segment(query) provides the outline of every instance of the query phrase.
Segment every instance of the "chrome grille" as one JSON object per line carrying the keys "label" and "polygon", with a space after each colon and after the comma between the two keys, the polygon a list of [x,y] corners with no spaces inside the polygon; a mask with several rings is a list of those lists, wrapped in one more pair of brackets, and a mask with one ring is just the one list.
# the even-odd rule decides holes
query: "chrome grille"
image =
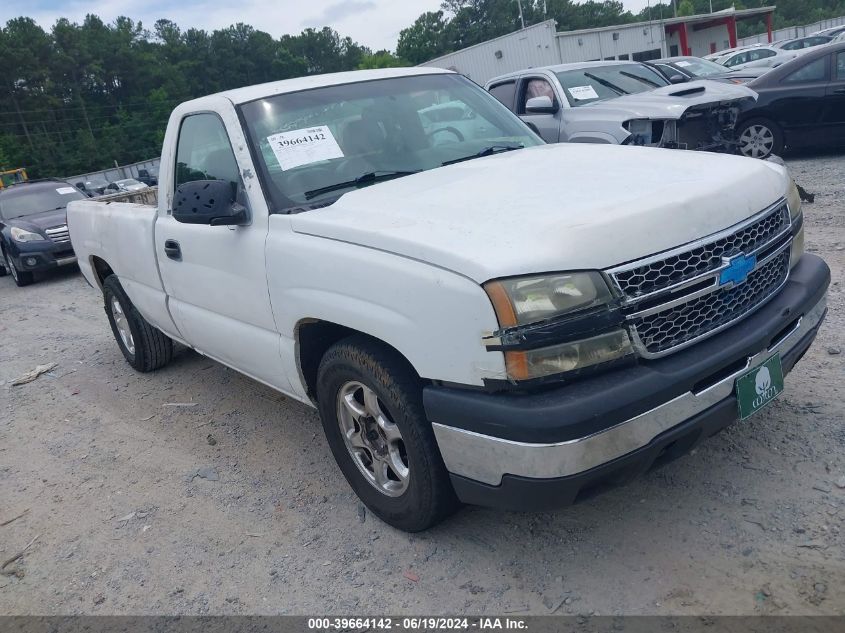
{"label": "chrome grille", "polygon": [[57,243],[65,243],[70,241],[68,227],[65,225],[45,230],[48,237],[53,241]]}
{"label": "chrome grille", "polygon": [[[730,228],[691,244],[605,271],[621,297],[621,303],[632,340],[639,355],[645,358],[655,358],[671,353],[714,334],[757,309],[780,289],[788,277],[792,228],[787,202],[782,200],[755,216]],[[754,267],[742,281],[734,282],[727,273],[722,280],[722,272],[737,262],[731,259],[740,254],[752,259]]]}
{"label": "chrome grille", "polygon": [[731,257],[741,252],[750,254],[786,231],[789,227],[789,214],[786,202],[781,202],[739,230],[734,229],[727,235],[716,236],[711,240],[690,250],[669,255],[629,269],[615,272],[613,276],[619,289],[628,299],[633,299],[657,292],[722,267],[724,257]]}
{"label": "chrome grille", "polygon": [[706,333],[714,333],[749,312],[775,293],[786,280],[790,256],[789,250],[785,250],[749,275],[745,283],[710,293],[688,302],[647,316],[633,319],[631,325],[634,337],[650,354],[657,354],[679,346]]}

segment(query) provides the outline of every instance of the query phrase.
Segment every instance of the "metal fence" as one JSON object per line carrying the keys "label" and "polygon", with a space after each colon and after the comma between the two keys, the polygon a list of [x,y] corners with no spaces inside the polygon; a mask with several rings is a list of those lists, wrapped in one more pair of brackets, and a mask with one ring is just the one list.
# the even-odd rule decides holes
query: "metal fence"
{"label": "metal fence", "polygon": [[137,178],[140,169],[147,169],[152,175],[157,176],[159,170],[160,158],[153,159],[108,169],[62,178],[68,182],[74,184],[88,180],[105,180],[109,182],[129,178]]}
{"label": "metal fence", "polygon": [[[772,41],[804,37],[823,29],[845,25],[845,16],[833,18],[807,25],[801,26],[795,26],[777,30],[772,32]],[[768,43],[768,37],[766,33],[738,39],[738,46],[745,46],[760,43]]]}

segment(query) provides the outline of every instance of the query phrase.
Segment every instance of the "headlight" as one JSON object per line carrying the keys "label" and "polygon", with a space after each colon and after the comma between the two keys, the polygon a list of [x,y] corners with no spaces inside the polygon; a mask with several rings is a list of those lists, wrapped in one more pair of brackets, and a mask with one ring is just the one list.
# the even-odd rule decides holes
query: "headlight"
{"label": "headlight", "polygon": [[[546,327],[545,323],[562,317],[568,323],[582,319],[597,319],[593,313],[579,314],[583,312],[608,306],[613,297],[602,275],[596,271],[513,278],[489,282],[483,286],[492,302],[501,329],[516,330],[524,341],[529,341],[532,324],[544,323],[541,329],[548,331],[553,323]],[[523,381],[576,370],[621,358],[633,352],[627,330],[608,322],[608,331],[583,338],[553,345],[547,345],[533,349],[507,349],[507,344],[502,344],[509,379],[516,381]]]}
{"label": "headlight", "polygon": [[794,181],[791,181],[789,190],[787,196],[787,200],[791,218],[793,223],[801,212],[802,206],[801,198],[797,186]]}
{"label": "headlight", "polygon": [[10,231],[12,239],[19,242],[25,243],[27,242],[44,241],[44,237],[36,233],[32,232],[16,227],[12,227]]}
{"label": "headlight", "polygon": [[610,301],[612,297],[606,283],[600,274],[596,272],[577,273],[515,278],[488,282],[484,287],[493,304],[500,326],[505,328],[534,323],[555,317],[566,313],[589,308],[604,304]]}
{"label": "headlight", "polygon": [[627,332],[623,328],[593,337],[549,347],[525,351],[506,351],[505,356],[508,375],[513,380],[528,380],[576,370],[619,359],[633,352]]}

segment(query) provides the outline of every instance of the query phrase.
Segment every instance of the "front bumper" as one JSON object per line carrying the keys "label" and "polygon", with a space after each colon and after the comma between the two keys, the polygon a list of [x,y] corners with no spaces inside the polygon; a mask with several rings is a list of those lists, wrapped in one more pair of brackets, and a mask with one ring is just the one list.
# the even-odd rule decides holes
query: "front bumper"
{"label": "front bumper", "polygon": [[33,242],[22,245],[16,244],[14,249],[10,249],[10,254],[17,269],[23,272],[38,272],[76,263],[77,258],[70,242],[54,242],[46,240],[42,242]]}
{"label": "front bumper", "polygon": [[805,255],[792,271],[784,289],[762,308],[717,336],[664,358],[605,373],[539,394],[495,394],[430,386],[424,390],[424,404],[457,494],[464,502],[520,510],[530,510],[569,504],[606,483],[618,483],[681,454],[738,418],[733,384],[738,376],[779,352],[785,374],[790,371],[811,344],[826,313],[825,293],[831,277],[827,265],[817,256]]}

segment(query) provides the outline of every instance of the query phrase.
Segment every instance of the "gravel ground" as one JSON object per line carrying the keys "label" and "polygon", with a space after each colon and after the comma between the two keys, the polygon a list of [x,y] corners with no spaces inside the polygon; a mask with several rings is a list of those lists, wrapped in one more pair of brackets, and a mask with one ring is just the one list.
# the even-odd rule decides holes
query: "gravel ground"
{"label": "gravel ground", "polygon": [[[626,486],[556,513],[517,515],[469,507],[438,528],[414,536],[395,531],[364,512],[333,463],[315,412],[192,352],[182,351],[166,369],[141,376],[128,367],[113,340],[98,296],[75,270],[62,271],[29,288],[16,289],[8,277],[0,279],[0,524],[27,510],[22,517],[0,528],[0,564],[37,539],[0,577],[0,614],[335,614],[366,613],[833,614],[845,614],[845,488],[845,402],[844,305],[842,279],[845,257],[845,156],[816,156],[790,160],[796,180],[817,195],[815,204],[805,206],[808,249],[825,257],[833,270],[828,319],[812,349],[789,377],[785,393],[759,416],[730,428],[685,457]],[[51,362],[59,366],[30,384],[11,388],[11,380],[37,365]],[[197,403],[193,406],[167,407],[166,403]]]}

